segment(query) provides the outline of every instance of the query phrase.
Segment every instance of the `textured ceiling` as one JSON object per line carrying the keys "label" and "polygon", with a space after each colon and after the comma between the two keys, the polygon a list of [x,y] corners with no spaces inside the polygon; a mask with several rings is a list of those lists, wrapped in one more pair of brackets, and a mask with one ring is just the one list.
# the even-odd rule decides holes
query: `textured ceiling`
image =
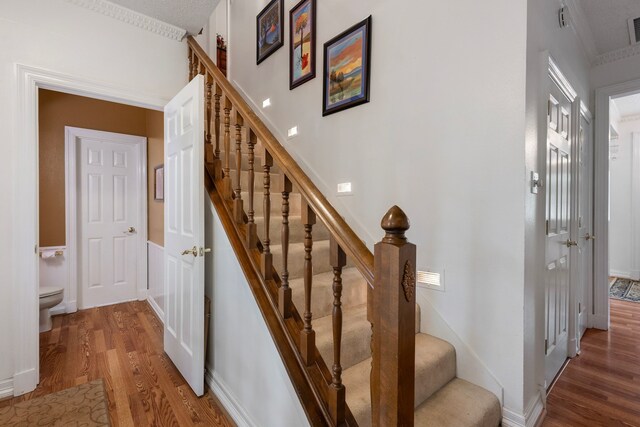
{"label": "textured ceiling", "polygon": [[615,99],[614,101],[622,117],[627,116],[640,114],[640,94],[636,94]]}
{"label": "textured ceiling", "polygon": [[219,0],[110,0],[112,2],[161,21],[168,23],[185,30],[190,34],[194,35],[199,33],[201,29],[205,26],[208,20]]}
{"label": "textured ceiling", "polygon": [[595,41],[597,50],[600,55],[611,51],[630,46],[630,40],[628,28],[628,19],[640,17],[640,0],[577,0],[577,3],[581,5],[584,12]]}

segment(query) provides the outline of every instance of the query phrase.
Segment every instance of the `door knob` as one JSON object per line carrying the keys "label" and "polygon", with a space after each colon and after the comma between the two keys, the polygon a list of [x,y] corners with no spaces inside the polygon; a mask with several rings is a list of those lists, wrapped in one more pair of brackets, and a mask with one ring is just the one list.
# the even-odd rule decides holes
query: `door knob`
{"label": "door knob", "polygon": [[591,240],[595,240],[595,236],[590,234],[591,233],[586,233],[584,237],[587,241]]}
{"label": "door knob", "polygon": [[576,246],[579,244],[576,242],[568,239],[565,243],[566,246],[570,248],[570,247],[575,246]]}
{"label": "door knob", "polygon": [[199,254],[201,257],[204,256],[205,253],[209,253],[211,252],[211,248],[208,248],[200,247],[199,252]]}
{"label": "door knob", "polygon": [[181,252],[181,255],[188,255],[190,254],[194,256],[192,257],[197,257],[198,255],[198,250],[196,246],[193,247],[193,248],[185,250]]}
{"label": "door knob", "polygon": [[136,229],[133,227],[128,227],[127,231],[123,233],[125,233],[125,234],[129,233],[131,234],[136,232]]}

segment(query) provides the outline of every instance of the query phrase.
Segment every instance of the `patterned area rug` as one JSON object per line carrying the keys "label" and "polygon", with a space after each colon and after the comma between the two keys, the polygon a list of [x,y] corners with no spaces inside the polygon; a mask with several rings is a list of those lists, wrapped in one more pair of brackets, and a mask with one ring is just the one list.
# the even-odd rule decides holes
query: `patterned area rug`
{"label": "patterned area rug", "polygon": [[107,398],[104,387],[103,381],[101,379],[37,398],[28,400],[0,409],[0,426],[72,426],[77,427],[110,426]]}
{"label": "patterned area rug", "polygon": [[640,302],[640,282],[626,279],[617,278],[610,287],[610,297],[616,299],[635,302]]}

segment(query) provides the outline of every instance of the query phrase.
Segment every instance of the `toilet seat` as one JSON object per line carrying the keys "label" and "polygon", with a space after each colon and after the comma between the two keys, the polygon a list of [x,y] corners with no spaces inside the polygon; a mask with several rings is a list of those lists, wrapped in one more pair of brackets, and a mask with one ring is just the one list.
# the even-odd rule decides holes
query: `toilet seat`
{"label": "toilet seat", "polygon": [[40,287],[39,290],[39,297],[41,298],[50,296],[58,294],[62,292],[63,288],[59,287],[48,286],[44,287]]}

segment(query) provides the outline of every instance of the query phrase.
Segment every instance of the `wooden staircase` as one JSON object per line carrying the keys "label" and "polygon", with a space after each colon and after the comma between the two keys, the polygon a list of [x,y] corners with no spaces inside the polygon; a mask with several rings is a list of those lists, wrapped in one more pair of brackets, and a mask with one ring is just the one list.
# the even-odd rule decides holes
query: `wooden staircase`
{"label": "wooden staircase", "polygon": [[419,332],[419,312],[415,300],[415,246],[407,242],[405,233],[409,228],[408,218],[397,206],[392,207],[381,220],[385,235],[372,254],[215,66],[193,38],[188,38],[190,79],[199,74],[204,75],[206,84],[205,163],[206,187],[240,263],[311,425],[410,426],[498,426],[501,419],[500,405],[495,395],[456,377],[455,349],[447,342]]}

